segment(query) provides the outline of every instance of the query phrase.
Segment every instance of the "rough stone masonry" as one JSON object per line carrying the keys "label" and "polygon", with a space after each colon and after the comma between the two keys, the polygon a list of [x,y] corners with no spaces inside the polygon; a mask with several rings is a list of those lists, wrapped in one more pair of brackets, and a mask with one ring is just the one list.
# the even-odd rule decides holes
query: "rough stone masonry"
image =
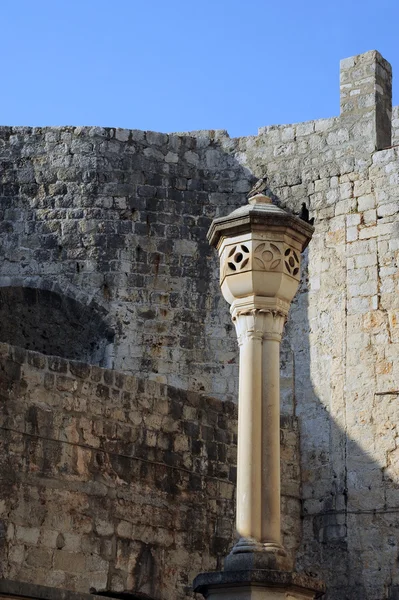
{"label": "rough stone masonry", "polygon": [[[234,402],[237,396],[237,346],[228,311],[219,293],[217,260],[205,240],[211,219],[245,203],[248,190],[258,177],[268,177],[268,194],[284,209],[298,213],[304,201],[315,218],[316,230],[304,261],[300,290],[291,309],[281,354],[283,490],[283,527],[298,570],[311,571],[327,583],[328,600],[378,600],[399,598],[399,458],[397,425],[399,414],[399,235],[399,107],[391,108],[391,66],[375,51],[341,61],[341,116],[291,125],[261,127],[257,136],[232,139],[223,130],[172,134],[101,128],[0,127],[0,341],[9,344],[2,352],[3,449],[1,456],[2,577],[83,592],[141,592],[160,600],[188,595],[191,572],[216,567],[232,539]],[[179,389],[170,414],[159,398]],[[145,406],[130,381],[149,390]],[[187,394],[196,399],[197,408],[191,413]],[[183,479],[173,483],[174,467]],[[211,525],[201,540],[202,524]]]}

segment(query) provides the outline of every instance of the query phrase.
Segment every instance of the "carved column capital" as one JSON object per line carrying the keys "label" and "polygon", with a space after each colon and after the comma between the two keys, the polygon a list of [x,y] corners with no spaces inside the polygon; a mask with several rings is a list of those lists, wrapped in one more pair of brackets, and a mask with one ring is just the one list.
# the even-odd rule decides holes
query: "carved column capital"
{"label": "carved column capital", "polygon": [[239,345],[242,345],[247,339],[270,340],[281,341],[283,329],[286,319],[286,315],[283,311],[270,309],[257,309],[236,310],[233,312],[232,319],[235,325]]}

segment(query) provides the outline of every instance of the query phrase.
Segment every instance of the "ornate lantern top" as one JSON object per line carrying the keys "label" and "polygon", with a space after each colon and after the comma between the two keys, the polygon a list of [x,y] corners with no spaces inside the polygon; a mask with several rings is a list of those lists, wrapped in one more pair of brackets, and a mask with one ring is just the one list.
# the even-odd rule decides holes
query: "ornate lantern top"
{"label": "ornate lantern top", "polygon": [[258,194],[249,199],[249,204],[234,210],[231,214],[214,220],[208,232],[208,241],[218,249],[221,263],[220,278],[222,293],[231,306],[232,313],[253,309],[277,310],[286,315],[290,304],[297,290],[300,277],[300,255],[311,239],[314,229],[310,224],[274,205],[269,197],[262,194]]}

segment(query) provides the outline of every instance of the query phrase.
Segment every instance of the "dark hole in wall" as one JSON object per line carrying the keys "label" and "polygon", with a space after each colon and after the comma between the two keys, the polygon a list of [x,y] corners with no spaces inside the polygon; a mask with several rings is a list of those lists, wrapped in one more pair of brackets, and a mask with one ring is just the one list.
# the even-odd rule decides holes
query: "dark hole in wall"
{"label": "dark hole in wall", "polygon": [[112,343],[114,335],[95,308],[86,306],[71,298],[50,291],[25,287],[2,287],[0,291],[0,342],[4,342],[48,355],[54,355],[87,363],[107,366],[106,361],[107,350]]}

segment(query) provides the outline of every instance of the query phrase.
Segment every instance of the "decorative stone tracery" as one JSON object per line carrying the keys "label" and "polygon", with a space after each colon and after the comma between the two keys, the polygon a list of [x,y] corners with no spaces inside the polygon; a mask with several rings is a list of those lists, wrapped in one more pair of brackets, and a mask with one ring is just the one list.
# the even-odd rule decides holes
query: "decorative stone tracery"
{"label": "decorative stone tracery", "polygon": [[277,245],[270,242],[263,242],[255,246],[254,255],[254,267],[258,267],[262,270],[275,270],[281,265],[282,261],[282,251]]}
{"label": "decorative stone tracery", "polygon": [[292,248],[288,247],[284,253],[284,263],[287,271],[290,275],[299,277],[300,265],[298,254]]}
{"label": "decorative stone tracery", "polygon": [[268,240],[263,240],[258,238],[229,246],[226,246],[222,258],[221,281],[227,276],[247,271],[283,272],[298,280],[300,275],[300,261],[298,251],[284,243],[273,242]]}
{"label": "decorative stone tracery", "polygon": [[248,265],[250,256],[250,252],[247,246],[243,244],[239,244],[241,245],[236,245],[231,248],[228,254],[228,259],[227,265],[228,269],[232,272],[241,271]]}

